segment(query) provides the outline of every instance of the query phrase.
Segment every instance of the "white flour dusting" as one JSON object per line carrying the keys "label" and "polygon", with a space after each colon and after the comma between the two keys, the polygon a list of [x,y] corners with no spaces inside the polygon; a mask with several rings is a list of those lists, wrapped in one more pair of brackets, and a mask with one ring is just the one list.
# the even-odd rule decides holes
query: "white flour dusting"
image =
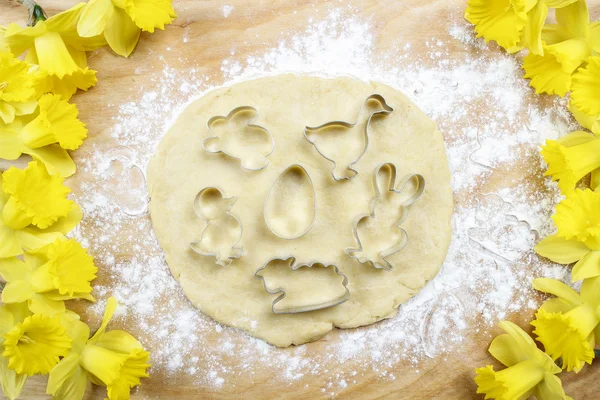
{"label": "white flour dusting", "polygon": [[[272,379],[290,383],[306,376],[317,376],[332,370],[340,371],[322,392],[333,395],[360,380],[361,371],[346,371],[342,364],[347,360],[357,361],[385,379],[395,379],[392,371],[399,362],[417,365],[426,357],[436,358],[459,349],[471,330],[485,331],[514,312],[534,309],[539,305],[529,283],[536,276],[565,278],[567,269],[540,261],[531,250],[536,240],[552,232],[550,214],[559,197],[558,189],[546,180],[539,184],[543,168],[537,148],[547,137],[556,138],[574,128],[562,100],[542,107],[523,79],[518,63],[512,56],[486,51],[483,42],[474,38],[469,27],[459,21],[448,27],[451,39],[429,38],[426,54],[412,55],[412,44],[399,39],[396,48],[384,54],[376,51],[373,27],[367,22],[335,10],[318,22],[308,21],[306,31],[273,44],[269,51],[240,59],[234,55],[222,62],[222,82],[226,84],[255,77],[290,72],[351,75],[384,82],[401,90],[438,123],[445,137],[452,173],[456,204],[453,241],[441,273],[413,299],[400,307],[397,317],[371,326],[344,331],[317,355],[303,346],[281,351],[234,329],[220,325],[192,307],[166,266],[146,212],[145,186],[142,172],[166,129],[185,104],[210,89],[201,73],[193,69],[184,72],[166,67],[128,103],[119,105],[119,114],[111,131],[114,146],[92,144],[77,154],[79,169],[91,177],[73,191],[84,212],[84,221],[74,234],[90,248],[101,268],[96,294],[100,301],[89,310],[89,319],[99,320],[107,297],[114,294],[121,304],[117,320],[138,336],[152,354],[153,373],[174,380],[191,375],[197,384],[217,389],[240,376],[253,376],[255,365],[272,369]],[[448,59],[446,50],[450,41],[469,50],[459,59]],[[202,347],[208,339],[219,346]],[[227,17],[232,10],[223,6],[223,17]]]}

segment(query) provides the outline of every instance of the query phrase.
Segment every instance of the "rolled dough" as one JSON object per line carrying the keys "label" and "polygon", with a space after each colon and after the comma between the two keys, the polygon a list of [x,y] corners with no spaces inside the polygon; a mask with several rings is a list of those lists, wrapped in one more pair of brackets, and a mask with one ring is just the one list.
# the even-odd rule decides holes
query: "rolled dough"
{"label": "rolled dough", "polygon": [[[398,306],[411,298],[437,274],[445,258],[450,241],[453,204],[449,169],[442,136],[434,123],[399,91],[379,83],[367,83],[347,77],[331,79],[288,74],[251,80],[212,91],[188,106],[162,140],[149,165],[148,176],[151,216],[156,234],[172,273],[179,281],[186,295],[195,306],[219,322],[242,329],[251,335],[281,347],[317,340],[334,328],[355,328],[394,316]],[[409,235],[408,246],[388,259],[394,268],[389,272],[347,257],[344,250],[356,246],[352,226],[358,216],[366,214],[374,194],[373,172],[377,166],[389,162],[396,164],[399,177],[417,172],[426,179],[425,192],[410,210],[408,218],[402,225]],[[266,292],[262,281],[254,277],[255,271],[274,258],[287,258],[291,256],[304,265],[314,262],[337,266],[349,279],[350,298],[344,303],[327,309],[296,314],[273,314],[271,304],[276,296]],[[373,120],[370,130],[370,143],[365,155],[353,166],[359,173],[353,180],[336,181],[331,177],[332,163],[319,154],[303,133],[306,126],[317,126],[336,120],[354,122],[365,99],[373,93],[381,94],[394,110],[391,114]],[[206,126],[212,116],[225,116],[239,105],[255,107],[259,114],[251,123],[266,128],[273,135],[275,146],[267,167],[258,172],[241,168],[239,159],[205,151],[201,142],[211,135]],[[313,225],[305,236],[292,240],[280,239],[267,228],[264,218],[265,199],[278,176],[292,164],[301,164],[311,176],[316,196],[317,209]],[[238,197],[230,210],[243,224],[242,256],[226,267],[215,264],[215,257],[201,256],[190,249],[190,243],[198,240],[207,222],[194,215],[193,202],[196,194],[205,187],[217,187],[230,197]],[[289,289],[304,296],[318,295],[309,281],[290,276]],[[304,196],[305,190],[296,190],[287,197]],[[345,148],[342,137],[339,148]]]}

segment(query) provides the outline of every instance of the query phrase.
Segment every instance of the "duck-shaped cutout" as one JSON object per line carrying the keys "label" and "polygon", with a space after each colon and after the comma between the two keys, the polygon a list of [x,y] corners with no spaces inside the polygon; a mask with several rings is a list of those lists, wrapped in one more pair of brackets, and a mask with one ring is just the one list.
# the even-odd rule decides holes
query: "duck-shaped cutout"
{"label": "duck-shaped cutout", "polygon": [[420,174],[407,175],[397,183],[396,170],[395,164],[387,163],[376,168],[374,174],[375,197],[371,200],[371,213],[359,217],[353,228],[353,231],[358,247],[346,249],[346,255],[363,263],[367,263],[376,268],[391,270],[392,265],[387,258],[403,249],[408,241],[408,234],[401,226],[408,216],[409,207],[417,201],[424,191],[425,181]]}
{"label": "duck-shaped cutout", "polygon": [[341,121],[330,122],[317,127],[306,127],[304,133],[305,137],[316,149],[322,156],[333,163],[332,176],[336,181],[353,179],[359,172],[352,167],[358,162],[367,151],[369,144],[369,129],[373,117],[379,115],[387,115],[393,112],[393,108],[389,106],[383,96],[374,93],[366,99],[359,112],[356,122],[352,123]]}
{"label": "duck-shaped cutout", "polygon": [[203,148],[209,153],[222,153],[230,157],[240,160],[241,167],[249,170],[256,171],[266,168],[269,164],[268,156],[274,152],[274,139],[270,132],[265,128],[252,123],[258,116],[258,111],[252,106],[242,106],[234,109],[226,116],[214,116],[208,120],[207,127],[211,135],[203,141]]}
{"label": "duck-shaped cutout", "polygon": [[297,264],[294,257],[287,258],[276,258],[269,261],[255,272],[255,277],[263,281],[264,288],[270,294],[280,294],[272,302],[271,309],[274,314],[286,314],[307,312],[332,307],[345,302],[351,295],[347,287],[348,283],[347,276],[340,272],[337,266],[315,262],[308,264]]}
{"label": "duck-shaped cutout", "polygon": [[200,240],[190,243],[191,249],[201,255],[215,257],[215,263],[224,267],[229,266],[235,258],[240,258],[243,250],[238,244],[241,239],[243,230],[241,222],[237,218],[230,214],[231,209],[236,200],[236,197],[226,198],[224,194],[220,189],[213,187],[208,187],[201,190],[196,196],[194,202],[194,210],[197,216],[202,219],[207,223],[201,234]]}

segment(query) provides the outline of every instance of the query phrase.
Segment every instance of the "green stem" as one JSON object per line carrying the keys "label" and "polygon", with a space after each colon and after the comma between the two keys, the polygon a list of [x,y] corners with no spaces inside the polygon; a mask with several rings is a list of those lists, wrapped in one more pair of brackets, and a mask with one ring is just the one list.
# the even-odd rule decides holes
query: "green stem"
{"label": "green stem", "polygon": [[28,9],[29,13],[29,26],[34,26],[40,21],[46,21],[47,17],[42,7],[37,4],[34,0],[17,0],[17,2],[21,3]]}

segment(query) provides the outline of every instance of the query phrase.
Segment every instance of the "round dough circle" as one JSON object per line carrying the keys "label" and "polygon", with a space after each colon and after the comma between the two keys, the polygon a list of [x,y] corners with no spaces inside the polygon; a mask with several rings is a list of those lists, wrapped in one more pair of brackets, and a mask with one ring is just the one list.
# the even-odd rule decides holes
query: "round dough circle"
{"label": "round dough circle", "polygon": [[[410,299],[437,274],[445,258],[450,241],[453,204],[449,169],[442,136],[434,123],[399,91],[378,83],[367,83],[347,77],[331,79],[288,74],[251,80],[212,91],[188,106],[162,140],[149,165],[148,176],[151,216],[156,234],[172,273],[179,281],[186,295],[197,308],[222,323],[239,328],[276,346],[287,346],[316,340],[335,327],[350,328],[367,325],[394,315],[399,305]],[[423,175],[426,182],[425,192],[411,208],[407,220],[401,225],[409,234],[408,245],[402,250],[389,258],[394,270],[386,271],[347,257],[344,249],[357,246],[351,229],[357,217],[370,212],[369,205],[374,196],[373,175],[375,168],[384,163],[395,163],[399,177],[416,173]],[[262,282],[254,277],[255,271],[273,258],[294,256],[299,263],[318,262],[337,265],[349,280],[350,298],[344,303],[327,309],[297,314],[272,314],[271,304],[276,295],[267,294]],[[321,156],[304,136],[304,128],[332,121],[354,122],[365,99],[373,93],[381,94],[395,111],[372,122],[367,152],[354,167],[359,173],[353,180],[335,181],[331,175],[332,163]],[[310,175],[316,191],[317,210],[314,224],[306,235],[294,240],[280,239],[270,232],[265,223],[263,210],[265,199],[275,180],[285,169],[294,164],[301,164]],[[258,117],[251,122],[267,129],[273,135],[275,146],[267,167],[258,172],[241,168],[240,161],[222,154],[207,153],[202,146],[203,140],[211,135],[205,124],[213,116],[225,116],[238,106],[251,106],[258,110]],[[193,213],[193,202],[196,194],[205,187],[218,187],[228,197],[238,197],[230,212],[243,224],[243,256],[226,267],[215,264],[215,257],[201,256],[190,250],[190,243],[198,240],[206,224]],[[297,289],[311,292],[309,286]]]}

